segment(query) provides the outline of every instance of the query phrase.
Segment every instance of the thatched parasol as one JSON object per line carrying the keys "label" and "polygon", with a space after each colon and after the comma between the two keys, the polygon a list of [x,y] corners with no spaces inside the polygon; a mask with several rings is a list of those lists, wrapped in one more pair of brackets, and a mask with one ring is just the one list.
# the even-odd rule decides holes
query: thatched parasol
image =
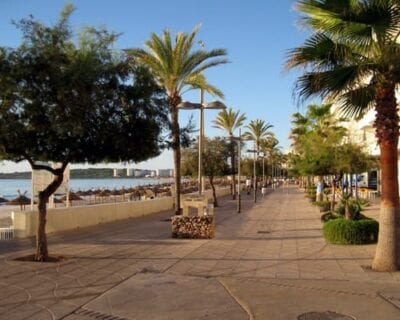
{"label": "thatched parasol", "polygon": [[21,195],[16,198],[9,201],[8,204],[11,205],[27,205],[31,204],[31,199],[23,195]]}
{"label": "thatched parasol", "polygon": [[8,202],[8,200],[4,198],[0,197],[0,203],[4,203]]}
{"label": "thatched parasol", "polygon": [[[76,201],[83,200],[80,196],[73,192],[70,192],[69,196],[69,200],[72,201]],[[63,196],[62,199],[62,201],[66,201],[66,196]]]}

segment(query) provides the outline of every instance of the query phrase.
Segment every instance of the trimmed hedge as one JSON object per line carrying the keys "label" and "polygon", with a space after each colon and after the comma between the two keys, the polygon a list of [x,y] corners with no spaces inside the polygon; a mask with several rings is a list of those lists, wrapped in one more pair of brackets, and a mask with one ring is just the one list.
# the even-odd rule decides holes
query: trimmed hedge
{"label": "trimmed hedge", "polygon": [[343,218],[338,218],[326,222],[323,226],[323,233],[325,238],[329,243],[336,244],[365,244],[376,243],[377,241],[379,229],[379,223],[375,220],[369,218],[357,220],[347,220]]}

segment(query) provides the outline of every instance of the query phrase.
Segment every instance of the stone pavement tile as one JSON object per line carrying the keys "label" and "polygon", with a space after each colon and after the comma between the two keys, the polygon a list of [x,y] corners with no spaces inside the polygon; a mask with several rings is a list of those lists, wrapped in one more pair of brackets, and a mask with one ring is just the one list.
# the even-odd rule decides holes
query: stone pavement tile
{"label": "stone pavement tile", "polygon": [[[86,310],[92,310],[105,315],[116,316],[122,317],[128,319],[156,319],[160,320],[167,319],[241,319],[248,319],[248,315],[237,303],[220,283],[215,279],[206,279],[194,277],[180,276],[172,275],[138,274],[83,307]],[[67,316],[66,320],[70,320]]]}
{"label": "stone pavement tile", "polygon": [[[280,320],[295,319],[301,314],[314,311],[315,312],[333,311],[339,313],[353,316],[357,319],[370,320],[395,320],[400,318],[400,310],[396,308],[379,297],[374,293],[364,293],[361,289],[358,293],[357,283],[340,283],[335,285],[325,281],[315,282],[312,284],[308,281],[299,282],[299,280],[260,280],[224,278],[224,283],[232,293],[251,313],[255,319],[272,319]],[[340,284],[346,285],[347,288],[340,289]],[[350,285],[352,290],[348,291]]]}
{"label": "stone pavement tile", "polygon": [[211,276],[211,272],[213,271],[215,266],[218,262],[218,260],[204,260],[198,259],[200,260],[196,260],[196,262],[193,267],[190,271],[186,272],[186,274],[194,276]]}
{"label": "stone pavement tile", "polygon": [[45,320],[53,320],[51,313],[45,310],[41,306],[31,303],[27,303],[29,304],[24,304],[20,305],[16,308],[5,310],[1,310],[0,316],[0,320],[22,320],[33,319],[40,320],[38,319]]}
{"label": "stone pavement tile", "polygon": [[258,264],[257,269],[254,275],[255,278],[275,278],[278,269],[279,261],[277,260],[271,260],[267,261],[262,261]]}
{"label": "stone pavement tile", "polygon": [[236,265],[236,266],[232,272],[233,276],[242,277],[254,277],[255,274],[257,270],[259,263],[258,261],[246,261],[240,260]]}
{"label": "stone pavement tile", "polygon": [[222,260],[218,262],[217,262],[210,274],[215,277],[216,276],[229,276],[233,275],[235,270],[237,267],[238,261],[236,260]]}

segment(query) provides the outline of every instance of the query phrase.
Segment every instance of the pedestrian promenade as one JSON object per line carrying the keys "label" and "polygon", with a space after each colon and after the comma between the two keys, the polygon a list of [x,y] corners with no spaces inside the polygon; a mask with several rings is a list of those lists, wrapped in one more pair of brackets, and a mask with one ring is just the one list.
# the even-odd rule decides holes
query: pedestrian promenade
{"label": "pedestrian promenade", "polygon": [[[49,236],[49,249],[51,254],[66,257],[61,263],[39,263],[15,261],[14,258],[34,253],[33,239],[0,242],[0,319],[64,319],[68,320],[113,319],[298,319],[325,319],[312,317],[312,312],[320,312],[321,316],[346,315],[351,319],[400,319],[400,273],[376,273],[369,269],[376,245],[354,246],[327,245],[322,237],[320,214],[294,185],[287,188],[279,188],[254,203],[252,195],[242,194],[242,213],[236,213],[236,202],[228,196],[220,200],[220,207],[215,209],[216,223],[216,238],[209,240],[171,239],[169,218],[172,211]],[[377,206],[366,210],[366,215],[377,216]]]}

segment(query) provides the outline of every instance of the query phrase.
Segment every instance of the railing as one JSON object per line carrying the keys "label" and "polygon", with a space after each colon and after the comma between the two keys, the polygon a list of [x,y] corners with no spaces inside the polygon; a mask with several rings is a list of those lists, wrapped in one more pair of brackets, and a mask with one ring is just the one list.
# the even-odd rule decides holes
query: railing
{"label": "railing", "polygon": [[10,240],[14,239],[14,227],[12,226],[4,228],[0,228],[0,240]]}

